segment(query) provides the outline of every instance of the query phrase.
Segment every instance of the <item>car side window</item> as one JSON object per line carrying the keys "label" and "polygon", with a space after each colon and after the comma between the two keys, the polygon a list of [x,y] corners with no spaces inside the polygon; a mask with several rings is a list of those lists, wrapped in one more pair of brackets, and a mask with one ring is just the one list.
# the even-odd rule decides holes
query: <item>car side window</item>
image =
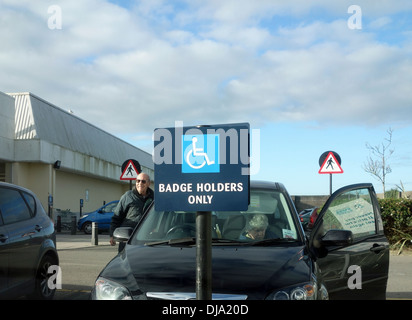
{"label": "car side window", "polygon": [[22,192],[23,196],[27,203],[31,211],[33,217],[36,213],[36,204],[35,200],[33,196],[25,192]]}
{"label": "car side window", "polygon": [[351,190],[340,195],[332,202],[324,216],[323,225],[324,233],[332,229],[351,230],[355,241],[360,238],[376,234],[376,228],[374,208],[369,191],[366,187],[365,189]]}
{"label": "car side window", "polygon": [[21,195],[19,191],[13,189],[5,188],[1,190],[0,197],[0,210],[2,215],[3,221],[5,225],[29,219],[32,217],[29,209],[25,201]]}
{"label": "car side window", "polygon": [[103,212],[113,212],[117,205],[117,203],[113,203],[108,205],[103,209]]}

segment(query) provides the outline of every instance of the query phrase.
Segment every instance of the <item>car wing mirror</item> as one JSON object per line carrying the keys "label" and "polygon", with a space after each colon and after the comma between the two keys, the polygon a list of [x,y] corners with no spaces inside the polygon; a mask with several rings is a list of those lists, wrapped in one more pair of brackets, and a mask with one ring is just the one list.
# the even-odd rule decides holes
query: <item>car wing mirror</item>
{"label": "car wing mirror", "polygon": [[327,231],[325,235],[321,238],[321,244],[326,247],[331,246],[346,246],[352,244],[353,240],[353,235],[352,231],[346,230],[336,229],[332,229],[328,231]]}
{"label": "car wing mirror", "polygon": [[133,228],[129,227],[119,227],[115,229],[113,235],[114,240],[118,241],[119,242],[127,242],[129,239],[133,231]]}

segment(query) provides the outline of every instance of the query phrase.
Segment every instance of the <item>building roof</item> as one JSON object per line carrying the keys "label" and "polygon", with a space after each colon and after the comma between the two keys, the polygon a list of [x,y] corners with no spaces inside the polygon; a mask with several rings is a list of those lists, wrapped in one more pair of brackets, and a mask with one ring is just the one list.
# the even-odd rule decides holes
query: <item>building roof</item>
{"label": "building roof", "polygon": [[69,150],[76,152],[121,166],[123,162],[129,159],[135,159],[143,166],[153,170],[153,163],[151,154],[144,151],[89,123],[71,113],[60,108],[52,104],[29,92],[23,93],[8,93],[15,98],[15,140],[42,140]]}

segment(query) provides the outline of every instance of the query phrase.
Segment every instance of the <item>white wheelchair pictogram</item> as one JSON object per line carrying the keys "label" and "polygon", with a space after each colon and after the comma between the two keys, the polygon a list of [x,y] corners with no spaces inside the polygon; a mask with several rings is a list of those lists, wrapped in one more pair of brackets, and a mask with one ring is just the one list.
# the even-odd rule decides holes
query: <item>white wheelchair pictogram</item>
{"label": "white wheelchair pictogram", "polygon": [[[186,161],[189,166],[194,169],[198,169],[202,168],[205,164],[211,165],[215,163],[215,162],[210,160],[207,154],[208,153],[205,153],[203,148],[198,148],[197,149],[196,144],[198,140],[195,136],[192,139],[192,149],[188,152],[186,157]],[[192,153],[194,157],[204,157],[203,161],[200,165],[196,165],[191,162],[190,159]]]}

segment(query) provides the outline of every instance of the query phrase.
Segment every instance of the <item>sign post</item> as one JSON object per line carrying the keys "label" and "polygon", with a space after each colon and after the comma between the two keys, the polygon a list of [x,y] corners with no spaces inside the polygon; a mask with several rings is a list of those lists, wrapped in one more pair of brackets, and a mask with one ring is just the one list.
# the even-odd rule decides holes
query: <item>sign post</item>
{"label": "sign post", "polygon": [[211,221],[211,211],[203,212],[198,211],[196,214],[196,285],[196,296],[197,300],[212,300],[212,250]]}
{"label": "sign post", "polygon": [[335,152],[333,151],[326,151],[320,156],[319,161],[320,168],[318,172],[320,174],[329,174],[330,176],[330,196],[332,193],[332,174],[343,173],[343,169],[341,167],[341,159],[339,155]]}
{"label": "sign post", "polygon": [[211,238],[211,211],[223,210],[221,211],[247,210],[249,204],[250,162],[249,127],[248,123],[207,126],[162,128],[154,130],[154,151],[153,155],[155,172],[155,208],[159,211],[183,211],[196,212],[196,299],[201,300],[210,300],[212,296],[212,261]]}

